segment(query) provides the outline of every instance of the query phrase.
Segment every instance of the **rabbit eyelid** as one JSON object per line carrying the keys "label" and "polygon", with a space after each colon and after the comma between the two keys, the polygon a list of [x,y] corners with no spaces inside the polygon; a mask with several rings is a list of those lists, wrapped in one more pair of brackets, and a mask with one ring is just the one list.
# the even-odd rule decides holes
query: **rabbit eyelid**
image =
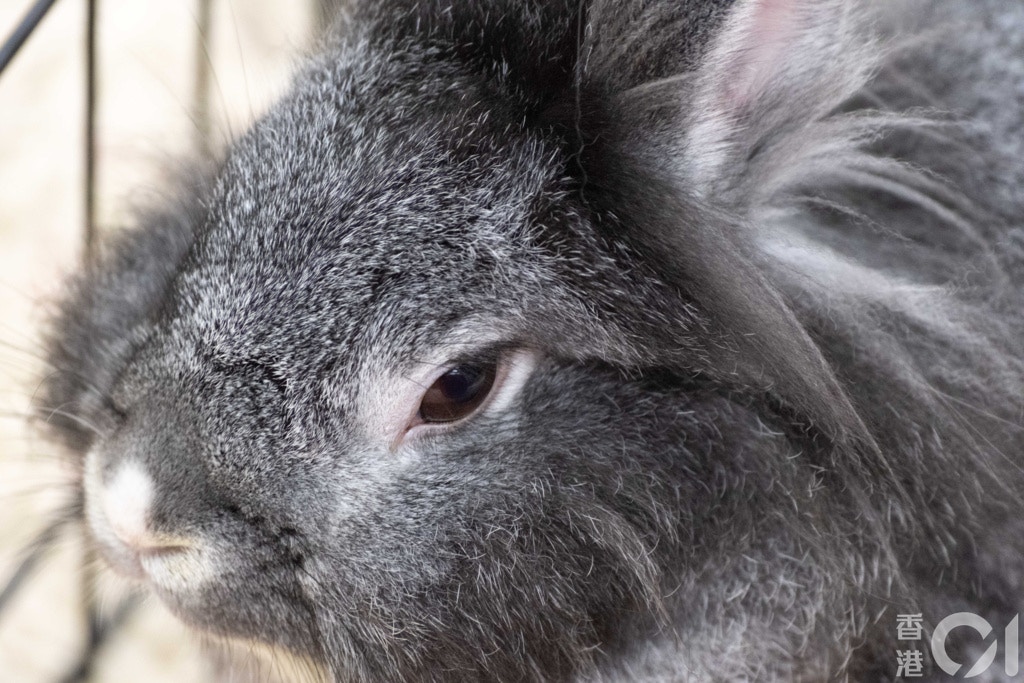
{"label": "rabbit eyelid", "polygon": [[[417,442],[423,439],[460,429],[483,415],[496,417],[509,411],[535,367],[537,359],[535,352],[523,349],[511,351],[501,351],[482,354],[477,361],[467,357],[435,367],[425,379],[417,384],[417,391],[412,394],[415,398],[405,404],[406,414],[410,416],[403,427],[393,448],[415,447]],[[448,420],[432,420],[423,412],[430,393],[435,392],[445,376],[463,367],[487,367],[493,368],[493,378],[475,405],[464,414]]]}
{"label": "rabbit eyelid", "polygon": [[[481,416],[500,416],[511,409],[537,364],[538,356],[534,350],[498,348],[493,347],[475,354],[461,350],[457,353],[448,353],[444,357],[452,360],[419,362],[412,371],[403,374],[386,383],[389,388],[374,397],[365,421],[374,440],[383,439],[387,444],[389,452],[415,451],[424,439],[436,437],[467,427]],[[472,398],[473,403],[465,406],[464,414],[453,414],[450,419],[433,419],[423,411],[425,398],[438,391],[438,383],[447,375],[467,366],[491,373],[489,381],[480,384],[480,396]]]}

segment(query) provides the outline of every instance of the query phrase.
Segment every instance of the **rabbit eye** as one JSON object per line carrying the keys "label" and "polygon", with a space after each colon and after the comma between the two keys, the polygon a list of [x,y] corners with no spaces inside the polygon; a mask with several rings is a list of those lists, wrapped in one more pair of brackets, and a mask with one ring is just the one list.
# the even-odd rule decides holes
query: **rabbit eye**
{"label": "rabbit eye", "polygon": [[470,415],[486,398],[494,385],[497,372],[497,363],[486,364],[465,364],[454,367],[443,374],[432,384],[423,396],[419,410],[419,416],[426,423],[443,423],[456,421]]}

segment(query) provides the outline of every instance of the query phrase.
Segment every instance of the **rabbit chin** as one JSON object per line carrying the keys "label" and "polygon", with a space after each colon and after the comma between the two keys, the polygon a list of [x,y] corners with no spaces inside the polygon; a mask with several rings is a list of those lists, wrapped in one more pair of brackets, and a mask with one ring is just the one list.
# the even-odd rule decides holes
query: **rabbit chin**
{"label": "rabbit chin", "polygon": [[318,662],[306,656],[283,647],[269,645],[259,640],[204,634],[205,643],[214,660],[222,665],[221,676],[225,680],[259,681],[269,683],[328,683],[335,680]]}

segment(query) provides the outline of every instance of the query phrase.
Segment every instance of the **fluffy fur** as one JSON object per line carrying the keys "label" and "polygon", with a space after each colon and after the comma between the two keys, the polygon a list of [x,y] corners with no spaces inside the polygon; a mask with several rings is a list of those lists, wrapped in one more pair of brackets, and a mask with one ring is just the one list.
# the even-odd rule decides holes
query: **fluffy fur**
{"label": "fluffy fur", "polygon": [[[1022,607],[1021,448],[1024,336],[1020,287],[1024,272],[1024,5],[993,1],[874,4],[834,0],[516,1],[368,0],[352,7],[285,97],[173,201],[144,215],[77,278],[54,324],[49,357],[63,372],[49,376],[39,405],[79,416],[50,421],[78,458],[89,450],[106,471],[129,458],[155,477],[154,529],[199,538],[220,572],[214,581],[157,593],[184,621],[206,631],[280,646],[317,662],[338,681],[465,681],[887,680],[896,674],[895,614],[924,612],[927,624],[964,609],[1003,625]],[[496,344],[536,352],[539,364],[509,409],[477,416],[399,459],[363,427],[389,387],[424,359]]]}

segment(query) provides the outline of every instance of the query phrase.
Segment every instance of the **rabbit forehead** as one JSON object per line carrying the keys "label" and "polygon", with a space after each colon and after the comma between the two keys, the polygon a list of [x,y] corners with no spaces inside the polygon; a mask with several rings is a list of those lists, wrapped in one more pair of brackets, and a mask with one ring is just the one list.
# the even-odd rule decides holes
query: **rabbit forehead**
{"label": "rabbit forehead", "polygon": [[[187,306],[174,326],[201,345],[227,355],[283,359],[292,356],[289,349],[305,354],[315,346],[328,353],[392,346],[395,353],[401,353],[403,345],[415,347],[431,342],[460,320],[476,315],[516,315],[523,299],[522,283],[543,278],[542,264],[531,258],[531,247],[500,229],[504,226],[484,221],[442,223],[444,216],[437,215],[435,223],[415,225],[397,218],[386,234],[357,225],[333,244],[321,243],[308,251],[262,254],[245,244],[229,262],[208,263],[182,283],[180,294]],[[510,210],[501,219],[515,225],[527,219],[523,214]]]}
{"label": "rabbit forehead", "polygon": [[[541,267],[531,235],[559,180],[559,169],[542,141],[503,129],[499,141],[490,119],[439,98],[436,109],[409,120],[346,112],[345,106],[322,102],[301,90],[291,106],[280,107],[240,143],[226,162],[205,227],[178,283],[179,331],[230,353],[281,356],[287,349],[309,352],[312,345],[331,355],[373,339],[415,343],[473,312],[509,310],[520,297],[519,283],[536,281]],[[312,116],[317,125],[299,125],[302,116]]]}

